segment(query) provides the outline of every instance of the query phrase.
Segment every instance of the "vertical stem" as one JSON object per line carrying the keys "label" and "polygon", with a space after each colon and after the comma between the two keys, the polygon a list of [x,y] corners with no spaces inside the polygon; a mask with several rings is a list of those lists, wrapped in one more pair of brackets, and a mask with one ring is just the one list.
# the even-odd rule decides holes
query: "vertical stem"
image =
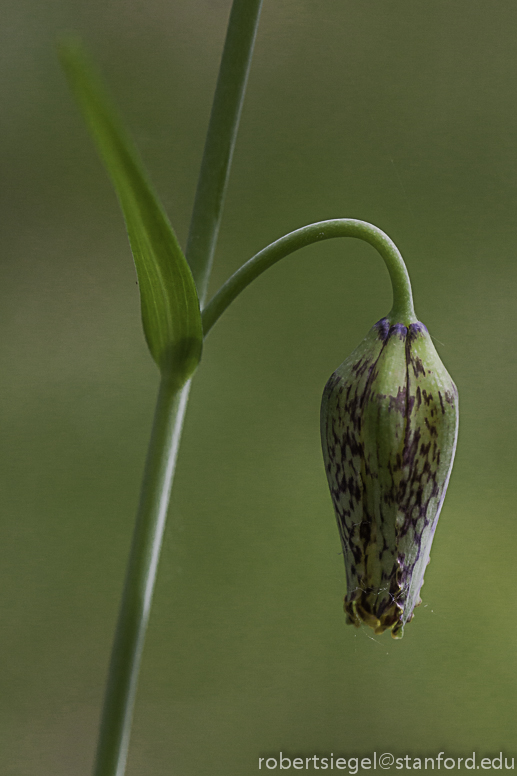
{"label": "vertical stem", "polygon": [[[142,491],[110,666],[94,776],[124,776],[138,676],[154,588],[176,462],[190,387],[190,382],[177,392],[166,379],[162,377],[142,487]],[[234,0],[211,114],[190,229],[187,253],[198,286],[200,302],[205,298],[220,223],[224,198],[248,75],[262,0]]]}
{"label": "vertical stem", "polygon": [[234,0],[231,12],[210,119],[196,194],[186,251],[186,256],[196,282],[201,307],[205,299],[221,218],[225,194],[251,61],[262,0]]}
{"label": "vertical stem", "polygon": [[190,387],[190,381],[178,392],[166,381],[162,379],[157,401],[152,432],[143,480],[141,496],[133,538],[122,601],[112,654],[94,776],[124,776],[137,681],[157,571],[180,440]]}

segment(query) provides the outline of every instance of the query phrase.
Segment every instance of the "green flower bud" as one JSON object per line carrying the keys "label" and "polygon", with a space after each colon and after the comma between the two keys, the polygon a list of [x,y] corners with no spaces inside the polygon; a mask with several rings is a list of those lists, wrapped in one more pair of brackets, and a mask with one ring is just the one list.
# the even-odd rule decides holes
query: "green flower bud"
{"label": "green flower bud", "polygon": [[440,360],[425,326],[418,322],[405,326],[399,323],[392,325],[386,317],[377,323],[359,346],[330,378],[324,390],[321,413],[322,446],[327,475],[338,524],[346,567],[347,591],[344,607],[348,622],[359,627],[362,621],[379,633],[389,628],[394,638],[402,638],[404,625],[413,617],[413,610],[421,601],[419,596],[434,534],[454,459],[458,424],[458,396],[456,387]]}

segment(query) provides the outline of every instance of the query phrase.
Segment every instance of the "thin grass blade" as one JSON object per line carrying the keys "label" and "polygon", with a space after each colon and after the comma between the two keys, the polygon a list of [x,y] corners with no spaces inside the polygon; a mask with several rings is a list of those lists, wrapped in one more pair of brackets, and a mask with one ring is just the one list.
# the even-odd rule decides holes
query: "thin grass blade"
{"label": "thin grass blade", "polygon": [[124,216],[139,282],[143,327],[149,349],[161,372],[180,386],[192,375],[200,359],[202,344],[202,327],[196,287],[188,264],[163,208],[148,179],[138,154],[110,101],[100,77],[90,62],[81,44],[75,41],[67,41],[59,46],[60,59],[70,85],[116,191]]}

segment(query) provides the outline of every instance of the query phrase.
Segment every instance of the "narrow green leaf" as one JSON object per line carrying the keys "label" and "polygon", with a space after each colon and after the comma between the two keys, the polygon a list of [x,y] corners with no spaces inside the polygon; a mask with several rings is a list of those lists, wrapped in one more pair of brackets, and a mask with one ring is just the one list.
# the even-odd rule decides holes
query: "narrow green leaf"
{"label": "narrow green leaf", "polygon": [[192,375],[200,359],[202,344],[202,326],[197,293],[190,269],[164,210],[148,180],[137,152],[112,106],[99,76],[90,63],[81,44],[68,41],[59,46],[60,59],[70,85],[115,188],[124,216],[138,276],[144,333],[152,355],[161,370],[181,385]]}

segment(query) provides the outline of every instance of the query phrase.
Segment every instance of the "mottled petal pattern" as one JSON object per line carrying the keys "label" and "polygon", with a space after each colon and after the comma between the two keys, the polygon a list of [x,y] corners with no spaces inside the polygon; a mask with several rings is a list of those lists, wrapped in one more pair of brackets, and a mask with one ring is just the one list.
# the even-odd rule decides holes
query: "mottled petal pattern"
{"label": "mottled petal pattern", "polygon": [[420,600],[419,596],[437,522],[447,487],[455,452],[458,423],[458,397],[456,387],[441,362],[425,326],[418,322],[407,326],[382,319],[372,329],[360,345],[329,379],[323,394],[321,417],[323,455],[343,549],[347,579],[345,610],[348,622],[358,626],[363,622],[379,633],[389,628],[394,637],[399,638]]}

